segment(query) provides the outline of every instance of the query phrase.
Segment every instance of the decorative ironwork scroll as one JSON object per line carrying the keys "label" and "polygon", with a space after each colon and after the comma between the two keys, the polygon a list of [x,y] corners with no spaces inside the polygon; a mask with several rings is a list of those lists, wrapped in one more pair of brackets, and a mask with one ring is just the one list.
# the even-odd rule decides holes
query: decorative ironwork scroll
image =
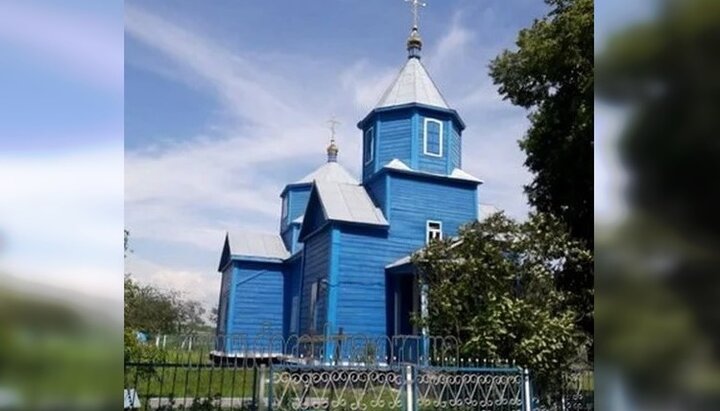
{"label": "decorative ironwork scroll", "polygon": [[273,410],[283,410],[340,409],[365,411],[403,409],[403,392],[405,385],[402,369],[397,367],[290,367],[284,366],[279,368],[274,367],[271,372],[270,404]]}
{"label": "decorative ironwork scroll", "polygon": [[522,384],[522,373],[521,369],[500,368],[496,369],[484,368],[448,368],[418,367],[417,372],[417,394],[419,409],[425,410],[434,409],[462,409],[503,411],[507,410],[520,411],[523,405]]}

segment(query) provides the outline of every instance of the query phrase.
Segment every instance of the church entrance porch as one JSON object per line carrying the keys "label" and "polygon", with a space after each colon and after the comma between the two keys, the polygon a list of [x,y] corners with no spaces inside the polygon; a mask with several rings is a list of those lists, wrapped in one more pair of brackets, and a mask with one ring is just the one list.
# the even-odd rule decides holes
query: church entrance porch
{"label": "church entrance porch", "polygon": [[408,271],[387,273],[388,296],[387,301],[388,334],[391,338],[394,357],[393,362],[403,362],[422,363],[427,360],[427,330],[422,328],[418,323],[423,316],[425,304],[424,294],[417,275],[413,269]]}

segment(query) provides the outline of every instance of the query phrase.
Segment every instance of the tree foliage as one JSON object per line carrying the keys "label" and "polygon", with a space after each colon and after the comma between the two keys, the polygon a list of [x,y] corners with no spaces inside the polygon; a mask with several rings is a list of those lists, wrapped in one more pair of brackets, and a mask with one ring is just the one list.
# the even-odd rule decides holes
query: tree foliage
{"label": "tree foliage", "polygon": [[[570,235],[593,250],[593,100],[594,96],[593,41],[593,0],[545,0],[552,9],[547,16],[534,22],[531,27],[520,31],[517,41],[517,49],[513,51],[506,50],[490,63],[490,73],[501,94],[514,104],[530,110],[531,126],[519,145],[527,155],[525,164],[534,175],[534,179],[525,189],[530,202],[538,211],[556,216],[568,227]],[[566,302],[584,314],[578,318],[577,325],[591,337],[594,333],[593,301],[584,297],[593,288],[594,274],[591,258],[587,264],[557,274],[556,283],[560,289],[576,294]]]}
{"label": "tree foliage", "polygon": [[188,334],[208,329],[205,320],[205,310],[199,302],[183,298],[179,292],[163,290],[152,285],[138,283],[129,275],[125,276],[125,327],[137,331],[145,332],[151,334]]}
{"label": "tree foliage", "polygon": [[555,286],[554,278],[565,269],[581,267],[591,261],[591,254],[583,244],[571,238],[561,222],[547,214],[533,214],[527,222],[517,222],[499,213],[481,222],[476,222],[461,229],[459,239],[435,242],[413,258],[428,289],[428,316],[426,320],[432,334],[457,336],[462,343],[461,354],[468,357],[492,360],[511,359],[537,373],[539,384],[546,384],[556,381],[560,370],[577,361],[587,340],[574,325],[579,314],[567,302],[569,295]]}
{"label": "tree foliage", "polygon": [[[184,298],[182,294],[176,291],[162,289],[153,285],[137,283],[130,273],[126,273],[124,281],[124,313],[126,336],[135,332],[142,332],[150,334],[187,334],[212,329],[205,322],[206,309],[197,301]],[[124,229],[124,249],[126,258],[128,252],[133,252],[129,248],[129,231]]]}
{"label": "tree foliage", "polygon": [[491,75],[503,96],[514,104],[530,110],[531,127],[520,144],[527,155],[526,165],[535,175],[533,182],[526,188],[530,201],[539,211],[552,213],[566,223],[574,237],[585,241],[592,248],[593,234],[593,59],[593,0],[545,0],[553,8],[548,16],[535,22],[530,28],[521,30],[517,42],[518,50],[505,51],[491,62]]}

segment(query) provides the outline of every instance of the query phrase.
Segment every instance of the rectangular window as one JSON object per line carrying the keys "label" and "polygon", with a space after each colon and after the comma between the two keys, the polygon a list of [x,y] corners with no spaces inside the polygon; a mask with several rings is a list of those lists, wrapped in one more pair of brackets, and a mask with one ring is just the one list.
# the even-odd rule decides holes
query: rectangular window
{"label": "rectangular window", "polygon": [[317,324],[317,306],[318,288],[319,282],[317,281],[312,283],[311,287],[310,306],[310,330],[315,331]]}
{"label": "rectangular window", "polygon": [[364,164],[366,165],[370,163],[374,160],[374,130],[372,127],[365,131],[364,140]]}
{"label": "rectangular window", "polygon": [[282,204],[281,220],[284,222],[288,214],[288,200],[287,196],[285,197],[283,197]]}
{"label": "rectangular window", "polygon": [[442,240],[442,223],[438,221],[427,221],[426,238],[426,243],[428,244],[432,241],[438,240]]}
{"label": "rectangular window", "polygon": [[424,154],[431,156],[442,157],[443,149],[443,123],[438,120],[426,118],[424,121],[424,131],[423,135],[424,145]]}

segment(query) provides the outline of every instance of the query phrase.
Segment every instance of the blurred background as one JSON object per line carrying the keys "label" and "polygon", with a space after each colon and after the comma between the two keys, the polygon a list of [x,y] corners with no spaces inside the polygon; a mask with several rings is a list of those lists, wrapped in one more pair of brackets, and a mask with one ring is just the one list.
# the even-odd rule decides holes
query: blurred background
{"label": "blurred background", "polygon": [[[665,409],[720,410],[720,277],[716,273],[720,256],[720,215],[718,208],[720,101],[720,2],[713,0],[597,0],[595,21],[596,81],[595,136],[596,336],[597,408],[603,410]],[[99,2],[67,0],[61,3],[48,1],[0,1],[0,409],[93,409],[117,403],[122,383],[123,185],[123,3],[117,0]]]}
{"label": "blurred background", "polygon": [[720,307],[719,244],[718,197],[720,109],[717,98],[720,94],[720,2],[703,0],[626,2],[609,0],[596,2],[595,212],[596,264],[596,351],[599,398],[596,403],[599,409],[720,409]]}
{"label": "blurred background", "polygon": [[123,249],[123,3],[119,1],[42,1],[0,1],[0,409],[82,409],[117,408],[122,380],[122,315]]}

